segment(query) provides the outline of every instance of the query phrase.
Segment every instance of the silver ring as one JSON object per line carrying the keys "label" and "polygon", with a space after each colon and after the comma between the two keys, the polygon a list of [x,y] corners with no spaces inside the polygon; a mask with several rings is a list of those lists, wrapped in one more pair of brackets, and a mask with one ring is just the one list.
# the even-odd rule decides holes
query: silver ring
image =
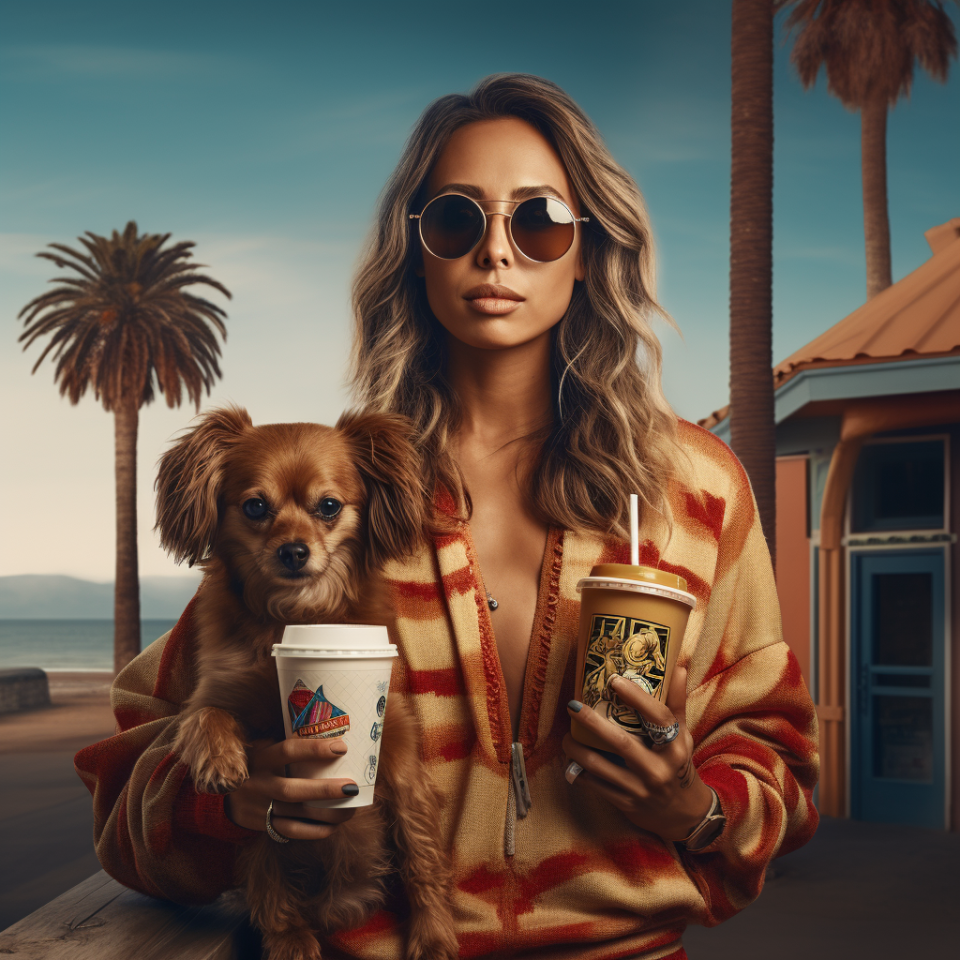
{"label": "silver ring", "polygon": [[565,770],[564,776],[568,783],[573,784],[576,779],[583,770],[582,766],[572,760]]}
{"label": "silver ring", "polygon": [[269,837],[276,842],[284,844],[290,842],[290,838],[284,836],[278,833],[274,827],[272,822],[273,804],[273,800],[271,800],[268,806],[266,817],[266,831]]}
{"label": "silver ring", "polygon": [[667,744],[671,742],[677,738],[679,734],[679,722],[675,720],[670,726],[664,726],[642,719],[647,735],[653,744],[659,746]]}

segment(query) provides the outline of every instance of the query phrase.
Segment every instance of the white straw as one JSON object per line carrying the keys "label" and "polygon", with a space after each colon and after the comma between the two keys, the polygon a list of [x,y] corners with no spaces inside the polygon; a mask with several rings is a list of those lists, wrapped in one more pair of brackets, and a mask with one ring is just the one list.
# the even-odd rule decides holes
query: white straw
{"label": "white straw", "polygon": [[638,521],[638,496],[635,494],[630,494],[630,521],[631,543],[631,564],[635,566],[639,565],[639,544]]}

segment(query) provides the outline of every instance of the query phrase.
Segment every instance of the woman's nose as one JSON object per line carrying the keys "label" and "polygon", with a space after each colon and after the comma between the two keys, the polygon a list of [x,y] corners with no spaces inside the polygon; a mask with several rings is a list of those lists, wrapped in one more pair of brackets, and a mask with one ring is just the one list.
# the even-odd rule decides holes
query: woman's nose
{"label": "woman's nose", "polygon": [[476,261],[478,266],[488,269],[500,266],[509,266],[513,264],[514,254],[509,235],[509,218],[506,214],[496,213],[486,213],[487,222],[485,234],[476,248]]}

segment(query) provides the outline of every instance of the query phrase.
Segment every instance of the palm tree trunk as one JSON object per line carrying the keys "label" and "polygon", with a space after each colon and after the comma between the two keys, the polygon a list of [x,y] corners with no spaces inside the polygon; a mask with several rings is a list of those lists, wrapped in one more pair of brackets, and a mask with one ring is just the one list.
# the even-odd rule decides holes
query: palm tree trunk
{"label": "palm tree trunk", "polygon": [[885,99],[879,98],[868,102],[861,108],[861,158],[867,281],[867,298],[870,299],[892,284],[889,217],[888,211],[886,160],[886,135],[888,107]]}
{"label": "palm tree trunk", "polygon": [[752,484],[771,556],[775,558],[775,435],[772,363],[772,223],[773,195],[773,0],[732,0],[732,119],[730,340],[731,445],[744,466]]}
{"label": "palm tree trunk", "polygon": [[136,456],[138,421],[138,407],[135,401],[122,403],[115,410],[115,459],[117,543],[116,552],[115,603],[114,609],[115,673],[119,671],[140,652],[140,610],[137,537],[136,496]]}

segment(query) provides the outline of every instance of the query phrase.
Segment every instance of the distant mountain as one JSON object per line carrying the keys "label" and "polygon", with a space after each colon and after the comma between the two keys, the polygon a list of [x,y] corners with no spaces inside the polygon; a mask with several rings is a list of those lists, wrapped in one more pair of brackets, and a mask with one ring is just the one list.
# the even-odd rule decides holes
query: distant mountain
{"label": "distant mountain", "polygon": [[[97,583],[67,576],[51,575],[19,575],[0,577],[0,619],[112,619],[114,583]],[[193,576],[148,576],[140,578],[142,619],[176,619],[195,592],[200,579],[199,573]]]}

